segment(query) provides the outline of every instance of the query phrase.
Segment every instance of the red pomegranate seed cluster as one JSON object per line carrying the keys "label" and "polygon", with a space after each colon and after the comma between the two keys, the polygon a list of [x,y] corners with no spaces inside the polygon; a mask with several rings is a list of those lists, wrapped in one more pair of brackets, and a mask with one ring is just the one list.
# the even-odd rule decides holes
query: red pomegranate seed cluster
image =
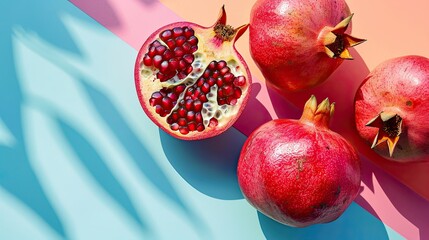
{"label": "red pomegranate seed cluster", "polygon": [[[212,61],[201,76],[194,85],[188,87],[184,95],[183,99],[179,101],[178,107],[167,117],[167,122],[172,130],[178,130],[182,134],[187,134],[191,131],[202,131],[205,129],[201,112],[203,108],[203,104],[208,101],[207,95],[210,91],[212,86],[217,85],[218,89],[218,95],[217,100],[219,105],[226,104],[235,104],[237,99],[241,97],[241,86],[245,85],[246,79],[244,76],[235,77],[231,72],[226,62],[222,60],[218,62]],[[157,113],[164,117],[167,112],[167,110],[172,108],[170,102],[177,103],[174,101],[164,101],[157,95],[162,95],[166,90],[164,89],[153,94],[150,100],[151,105],[155,107]],[[213,117],[210,121],[211,126],[217,125],[217,120]],[[173,93],[178,92],[175,88],[185,85],[180,85],[173,88]]]}
{"label": "red pomegranate seed cluster", "polygon": [[157,92],[154,92],[149,100],[150,105],[154,107],[155,107],[156,114],[157,113],[162,117],[164,117],[171,112],[172,108],[176,105],[178,98],[180,95],[185,89],[185,85],[181,84],[170,89],[166,88],[164,88]]}
{"label": "red pomegranate seed cluster", "polygon": [[162,82],[167,81],[177,75],[179,79],[183,79],[194,70],[191,65],[194,61],[194,57],[193,53],[198,50],[198,39],[195,37],[193,29],[188,27],[177,27],[165,30],[159,34],[159,37],[166,45],[161,44],[158,40],[156,40],[150,44],[148,51],[143,58],[144,65],[149,67],[153,66],[159,70],[157,73],[157,78]]}

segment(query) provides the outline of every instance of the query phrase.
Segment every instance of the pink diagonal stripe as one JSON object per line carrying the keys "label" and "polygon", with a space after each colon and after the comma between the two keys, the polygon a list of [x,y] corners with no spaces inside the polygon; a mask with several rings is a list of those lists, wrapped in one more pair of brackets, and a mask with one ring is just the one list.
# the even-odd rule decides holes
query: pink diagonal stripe
{"label": "pink diagonal stripe", "polygon": [[[425,200],[370,162],[367,158],[376,159],[373,153],[361,150],[363,175],[362,180],[364,188],[356,202],[406,238],[415,239],[422,237],[419,232],[423,229],[428,229],[429,223],[425,219],[429,210],[429,206]],[[147,37],[158,28],[172,22],[184,21],[179,16],[159,2],[154,0],[149,1],[129,0],[71,0],[71,2],[134,48],[138,50]],[[327,96],[337,102],[337,111],[333,120],[333,129],[352,141],[358,149],[362,149],[362,142],[357,139],[352,127],[352,109],[345,107],[352,105],[353,95],[359,85],[349,75],[353,74],[361,79],[368,73],[368,69],[357,53],[353,51],[355,58],[355,63],[345,62],[326,83],[312,92],[320,99]],[[250,134],[257,126],[273,118],[284,117],[298,118],[303,101],[308,97],[310,93],[293,94],[288,97],[289,102],[269,91],[264,83],[253,78],[255,83],[252,87],[252,97],[246,109],[234,127],[246,135]],[[421,171],[422,166],[418,166],[415,171]],[[426,164],[422,169],[427,169]],[[336,88],[341,90],[332,91]]]}

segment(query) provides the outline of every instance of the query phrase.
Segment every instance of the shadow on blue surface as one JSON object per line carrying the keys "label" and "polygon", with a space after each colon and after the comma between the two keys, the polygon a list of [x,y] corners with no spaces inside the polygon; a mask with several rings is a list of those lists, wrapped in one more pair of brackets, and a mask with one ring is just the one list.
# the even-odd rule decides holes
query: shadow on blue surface
{"label": "shadow on blue surface", "polygon": [[140,217],[137,211],[124,188],[121,185],[112,173],[102,158],[96,150],[86,138],[72,126],[62,119],[57,117],[56,121],[63,135],[82,164],[89,173],[106,192],[114,200],[142,227],[147,231],[147,224]]}
{"label": "shadow on blue surface", "polygon": [[235,199],[242,199],[243,197],[238,184],[236,170],[238,160],[241,148],[245,141],[246,137],[233,128],[231,128],[219,136],[203,140],[195,141],[185,141],[177,139],[159,129],[163,150],[171,164],[184,179],[197,190],[207,195],[215,198],[228,200]]}
{"label": "shadow on blue surface", "polygon": [[389,239],[387,232],[383,223],[355,203],[352,203],[346,211],[336,220],[330,223],[322,224],[318,224],[304,228],[295,228],[284,225],[277,222],[259,212],[258,213],[259,221],[263,232],[267,240],[277,240],[284,239],[293,240],[297,239],[301,240],[308,239],[315,240],[320,239],[341,240],[345,239],[350,240],[359,240],[363,239],[370,240],[385,240]]}
{"label": "shadow on blue surface", "polygon": [[[0,2],[1,19],[0,36],[1,67],[0,96],[0,118],[4,123],[14,137],[15,141],[13,146],[0,146],[0,186],[9,192],[37,214],[45,222],[61,236],[67,238],[67,235],[63,225],[51,203],[47,197],[31,165],[30,164],[24,137],[23,129],[22,106],[24,98],[19,82],[20,82],[15,66],[15,58],[13,50],[13,32],[17,26],[27,31],[36,33],[48,42],[60,48],[76,55],[80,55],[80,52],[61,20],[61,14],[66,11],[66,6],[63,1],[48,0],[44,1],[33,1],[17,0],[12,3],[5,1]],[[23,11],[23,9],[32,9],[28,11]]]}

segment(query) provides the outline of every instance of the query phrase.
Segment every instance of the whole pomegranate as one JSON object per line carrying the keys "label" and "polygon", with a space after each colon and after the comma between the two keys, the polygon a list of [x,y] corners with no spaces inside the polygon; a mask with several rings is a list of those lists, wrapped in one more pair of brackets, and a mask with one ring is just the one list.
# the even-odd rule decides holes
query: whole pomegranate
{"label": "whole pomegranate", "polygon": [[357,130],[362,138],[380,155],[388,159],[400,162],[425,161],[429,161],[429,126],[426,122],[429,118],[429,59],[421,56],[404,56],[385,61],[376,67],[366,78],[358,90],[355,97],[355,118]]}
{"label": "whole pomegranate", "polygon": [[296,227],[305,227],[313,224],[330,222],[338,218],[356,197],[360,186],[360,162],[357,154],[352,146],[342,137],[329,129],[328,125],[335,106],[329,104],[328,98],[318,105],[316,99],[313,95],[305,105],[303,113],[299,120],[283,119],[272,120],[258,128],[249,136],[242,149],[238,164],[238,182],[243,194],[250,203],[262,213],[283,224]]}
{"label": "whole pomegranate", "polygon": [[247,30],[248,24],[237,28],[226,25],[226,14],[223,6],[218,19],[212,27],[204,27],[188,22],[177,22],[163,27],[156,31],[148,38],[139,51],[135,66],[135,83],[141,106],[150,119],[166,132],[179,139],[192,140],[212,137],[223,132],[231,126],[242,112],[248,100],[251,81],[251,76],[244,60],[235,48],[234,43]]}
{"label": "whole pomegranate", "polygon": [[365,40],[350,36],[352,15],[346,3],[342,0],[257,0],[252,9],[250,20],[250,49],[252,57],[271,87],[281,93],[304,90],[321,83],[326,80],[345,59],[353,59],[347,48],[360,44]]}

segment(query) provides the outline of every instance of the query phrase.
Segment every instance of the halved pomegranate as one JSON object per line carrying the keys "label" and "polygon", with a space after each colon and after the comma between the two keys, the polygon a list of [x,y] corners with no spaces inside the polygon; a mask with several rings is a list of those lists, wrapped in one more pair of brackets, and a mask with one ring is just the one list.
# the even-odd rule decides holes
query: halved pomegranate
{"label": "halved pomegranate", "polygon": [[218,19],[212,27],[204,27],[188,22],[179,22],[170,24],[155,31],[146,41],[141,48],[136,59],[135,72],[135,82],[138,95],[142,108],[151,120],[166,132],[177,138],[187,140],[194,140],[207,138],[215,136],[223,132],[233,124],[242,112],[248,100],[251,81],[251,75],[244,60],[235,48],[234,43],[248,29],[248,24],[236,28],[226,25],[226,13],[223,6]]}

